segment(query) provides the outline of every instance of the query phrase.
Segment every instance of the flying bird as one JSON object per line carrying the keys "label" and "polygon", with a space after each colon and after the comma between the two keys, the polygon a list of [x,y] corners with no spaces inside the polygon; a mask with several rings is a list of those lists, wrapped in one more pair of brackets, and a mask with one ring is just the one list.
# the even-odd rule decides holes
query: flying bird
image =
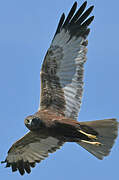
{"label": "flying bird", "polygon": [[83,90],[84,65],[86,61],[87,45],[88,44],[87,37],[90,31],[89,26],[93,20],[95,16],[89,16],[92,11],[94,6],[89,7],[86,11],[87,2],[85,1],[78,10],[77,7],[77,2],[74,3],[67,17],[65,19],[65,14],[63,13],[60,19],[56,32],[49,48],[44,59],[41,70],[40,74],[41,80],[40,101],[40,105],[36,113],[25,118],[24,122],[26,126],[30,131],[24,136],[13,144],[9,150],[6,159],[1,163],[6,163],[6,167],[11,167],[13,172],[18,171],[22,176],[25,172],[29,173],[31,172],[31,168],[35,167],[36,163],[39,163],[48,156],[49,153],[52,153],[58,149],[66,142],[74,142],[78,144],[95,156],[97,159],[102,159],[109,154],[112,147],[117,136],[118,132],[118,123],[116,119],[108,119],[91,121],[83,122],[77,122],[78,114],[80,110]]}

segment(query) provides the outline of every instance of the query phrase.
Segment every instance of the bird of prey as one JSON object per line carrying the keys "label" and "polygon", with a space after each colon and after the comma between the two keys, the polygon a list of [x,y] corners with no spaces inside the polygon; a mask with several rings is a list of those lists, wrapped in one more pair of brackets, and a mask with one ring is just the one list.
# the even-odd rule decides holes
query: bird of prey
{"label": "bird of prey", "polygon": [[85,1],[77,11],[77,2],[75,2],[72,7],[67,17],[65,19],[65,14],[63,13],[60,19],[56,32],[49,48],[44,59],[40,73],[41,79],[40,104],[38,111],[33,115],[26,117],[24,122],[26,126],[30,131],[24,136],[13,144],[9,150],[6,159],[1,163],[6,163],[6,167],[11,167],[13,172],[18,171],[22,176],[25,172],[30,173],[31,171],[31,167],[35,167],[36,163],[39,163],[48,156],[49,153],[52,153],[58,149],[66,142],[74,142],[80,145],[92,154],[99,159],[103,159],[103,157],[108,155],[113,145],[118,133],[118,123],[116,119],[109,119],[81,122],[77,122],[78,114],[80,109],[83,89],[84,63],[86,62],[87,44],[88,44],[87,37],[90,31],[89,26],[93,20],[94,16],[89,17],[89,16],[93,9],[93,5],[86,10],[85,11],[87,3]]}

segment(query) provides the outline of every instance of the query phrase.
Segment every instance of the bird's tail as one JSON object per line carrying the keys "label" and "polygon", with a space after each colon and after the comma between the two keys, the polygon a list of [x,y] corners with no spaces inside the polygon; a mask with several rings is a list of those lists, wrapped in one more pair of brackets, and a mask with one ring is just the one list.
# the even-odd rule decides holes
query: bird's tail
{"label": "bird's tail", "polygon": [[80,123],[81,129],[79,131],[87,137],[87,139],[89,138],[89,140],[84,140],[82,139],[80,142],[76,143],[80,145],[84,148],[89,152],[99,159],[103,159],[103,157],[108,155],[109,154],[112,147],[118,134],[118,121],[117,123],[116,119],[104,119],[106,120],[101,120],[86,122],[82,122]]}

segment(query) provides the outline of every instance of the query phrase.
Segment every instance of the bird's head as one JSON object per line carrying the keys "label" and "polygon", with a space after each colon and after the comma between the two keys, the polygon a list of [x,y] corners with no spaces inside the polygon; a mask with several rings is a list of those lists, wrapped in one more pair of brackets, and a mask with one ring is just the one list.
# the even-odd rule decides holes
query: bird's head
{"label": "bird's head", "polygon": [[44,122],[38,117],[37,117],[33,115],[26,117],[24,121],[24,123],[29,130],[33,131],[43,129],[45,126]]}

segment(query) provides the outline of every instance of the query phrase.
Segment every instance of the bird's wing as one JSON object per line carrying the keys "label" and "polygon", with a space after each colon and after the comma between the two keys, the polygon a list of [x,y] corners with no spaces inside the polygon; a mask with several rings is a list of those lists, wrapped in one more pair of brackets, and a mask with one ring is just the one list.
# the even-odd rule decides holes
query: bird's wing
{"label": "bird's wing", "polygon": [[11,167],[13,172],[19,170],[19,171],[22,176],[25,172],[30,173],[31,171],[31,167],[35,167],[35,164],[48,157],[48,153],[52,153],[58,149],[59,149],[62,144],[63,146],[63,142],[54,137],[43,135],[38,134],[30,131],[30,132],[13,144],[11,148],[9,149],[8,154],[5,161],[1,162],[4,163],[6,163],[6,167]]}
{"label": "bird's wing", "polygon": [[75,2],[68,15],[64,22],[65,16],[66,15],[62,15],[54,37],[50,47],[48,50],[43,63],[41,71],[41,88],[40,105],[39,110],[44,109],[50,108],[56,111],[61,112],[64,116],[69,117],[73,119],[77,119],[79,110],[80,108],[83,88],[83,84],[84,64],[86,61],[86,56],[87,48],[86,50],[87,43],[86,39],[88,35],[90,30],[88,26],[93,20],[94,16],[92,16],[87,19],[93,8],[93,5],[85,11],[86,6],[87,2],[84,2],[82,6],[76,11],[77,3]]}

